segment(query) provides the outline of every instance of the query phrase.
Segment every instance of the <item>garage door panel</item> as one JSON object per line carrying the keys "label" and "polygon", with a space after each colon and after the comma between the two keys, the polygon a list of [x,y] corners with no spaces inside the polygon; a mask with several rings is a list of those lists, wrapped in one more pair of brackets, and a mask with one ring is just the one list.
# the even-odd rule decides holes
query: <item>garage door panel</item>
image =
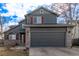
{"label": "garage door panel", "polygon": [[[64,47],[65,45],[65,32],[64,31],[60,32],[59,33],[59,29],[58,32],[56,32],[50,31],[52,32],[46,31],[47,32],[40,30],[42,31],[38,31],[38,33],[36,30],[36,32],[32,30],[31,33],[31,46],[35,47],[34,46],[40,47],[43,46],[47,46],[60,47]],[[57,30],[57,29],[56,28],[56,30]]]}
{"label": "garage door panel", "polygon": [[[63,39],[63,36],[61,36],[65,34],[63,33],[52,33],[54,32],[49,33],[45,33],[41,32],[43,33],[33,32],[30,34],[32,35],[31,38],[36,38],[41,39],[47,39],[45,38],[50,39],[51,39],[51,38],[56,40],[57,39]],[[33,33],[34,33],[34,34],[33,35]],[[39,37],[40,38],[38,38],[38,37]],[[56,38],[57,37],[59,38]]]}
{"label": "garage door panel", "polygon": [[[31,34],[33,38],[34,36],[45,36],[45,37],[48,37],[48,36],[55,36],[56,37],[56,36],[58,37],[62,37],[62,36],[60,36],[60,33],[61,33],[61,35],[64,35],[64,32],[33,32]],[[59,36],[57,36],[58,34]],[[34,33],[34,34],[33,33]],[[33,34],[33,35],[32,34]],[[48,35],[49,34],[49,35]]]}

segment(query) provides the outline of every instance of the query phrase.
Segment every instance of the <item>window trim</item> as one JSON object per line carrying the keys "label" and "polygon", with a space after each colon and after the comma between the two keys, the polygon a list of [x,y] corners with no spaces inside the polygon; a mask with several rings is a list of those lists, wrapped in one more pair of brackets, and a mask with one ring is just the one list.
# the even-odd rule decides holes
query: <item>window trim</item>
{"label": "window trim", "polygon": [[36,24],[42,24],[42,20],[41,16],[36,16]]}

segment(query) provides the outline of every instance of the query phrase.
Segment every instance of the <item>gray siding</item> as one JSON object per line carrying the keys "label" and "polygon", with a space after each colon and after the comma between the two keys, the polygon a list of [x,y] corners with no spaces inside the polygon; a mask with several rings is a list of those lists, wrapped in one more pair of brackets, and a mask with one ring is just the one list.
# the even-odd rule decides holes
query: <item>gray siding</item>
{"label": "gray siding", "polygon": [[40,12],[41,9],[40,9],[38,10],[37,10],[32,13],[28,15],[27,14],[26,20],[27,18],[26,22],[27,20],[27,24],[31,24],[31,21],[30,16],[35,16],[33,17],[38,16],[43,16],[44,18],[43,22],[45,23],[43,24],[56,24],[57,22],[57,15],[56,15],[45,10],[43,10],[44,12],[42,15]]}
{"label": "gray siding", "polygon": [[45,24],[56,24],[57,22],[56,16],[54,15],[50,15],[52,14],[48,15],[44,15],[45,18],[44,23]]}

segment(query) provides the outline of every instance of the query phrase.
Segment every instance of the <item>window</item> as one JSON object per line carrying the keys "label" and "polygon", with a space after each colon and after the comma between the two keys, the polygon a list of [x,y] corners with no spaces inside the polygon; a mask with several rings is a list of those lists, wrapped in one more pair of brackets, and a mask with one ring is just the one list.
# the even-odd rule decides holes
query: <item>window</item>
{"label": "window", "polygon": [[34,24],[41,24],[42,23],[42,19],[41,16],[37,16],[33,18],[36,18],[34,20]]}
{"label": "window", "polygon": [[9,36],[9,40],[16,40],[16,34],[10,34]]}
{"label": "window", "polygon": [[44,14],[44,12],[42,8],[40,11],[40,14]]}

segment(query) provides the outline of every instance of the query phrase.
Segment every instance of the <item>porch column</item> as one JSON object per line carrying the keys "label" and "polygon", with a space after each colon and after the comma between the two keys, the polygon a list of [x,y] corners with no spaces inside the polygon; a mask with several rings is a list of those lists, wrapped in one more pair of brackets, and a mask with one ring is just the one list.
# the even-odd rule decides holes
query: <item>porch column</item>
{"label": "porch column", "polygon": [[19,35],[19,45],[21,45],[20,38],[20,32]]}
{"label": "porch column", "polygon": [[28,26],[25,30],[25,46],[26,48],[30,48],[30,28]]}

